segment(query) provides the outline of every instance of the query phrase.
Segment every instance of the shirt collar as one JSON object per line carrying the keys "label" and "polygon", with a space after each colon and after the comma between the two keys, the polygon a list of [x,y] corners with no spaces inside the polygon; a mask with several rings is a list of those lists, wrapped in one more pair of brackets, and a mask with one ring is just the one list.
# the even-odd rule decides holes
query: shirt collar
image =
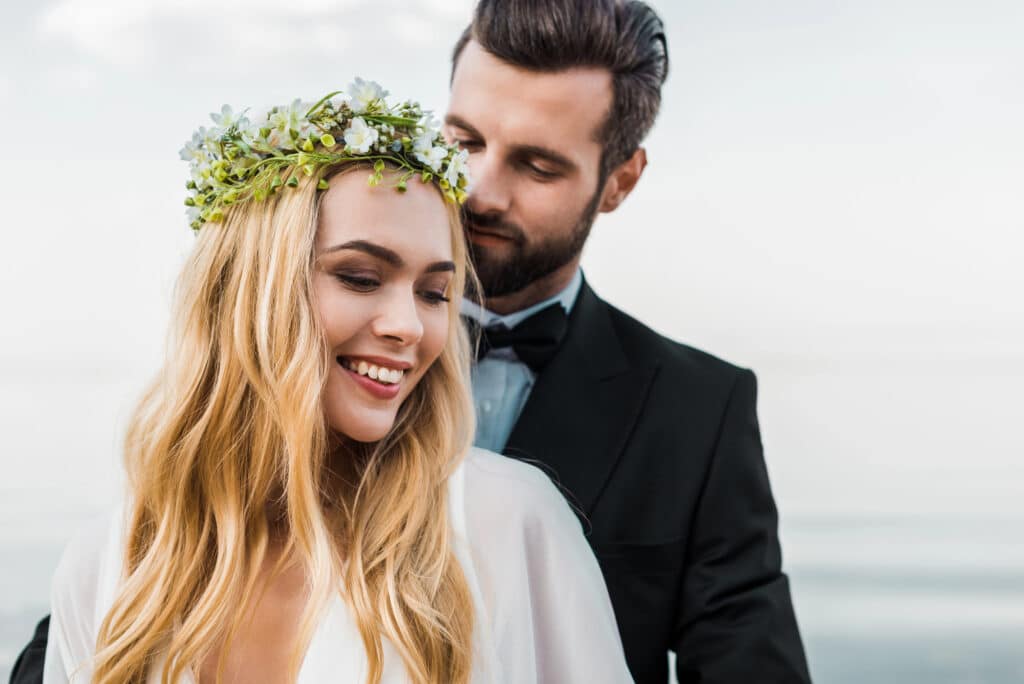
{"label": "shirt collar", "polygon": [[461,314],[475,320],[483,327],[502,325],[510,329],[514,327],[533,314],[556,302],[560,304],[568,314],[571,310],[581,289],[583,280],[581,268],[577,268],[570,282],[562,291],[551,297],[520,311],[504,315],[497,314],[466,299],[462,301]]}

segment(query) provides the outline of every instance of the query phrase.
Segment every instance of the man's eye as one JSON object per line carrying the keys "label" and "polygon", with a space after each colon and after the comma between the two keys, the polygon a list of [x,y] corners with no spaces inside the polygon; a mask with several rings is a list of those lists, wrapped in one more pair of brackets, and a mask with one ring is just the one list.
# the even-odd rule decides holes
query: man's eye
{"label": "man's eye", "polygon": [[542,180],[551,180],[559,177],[560,174],[556,172],[546,170],[527,162],[524,165],[528,172]]}
{"label": "man's eye", "polygon": [[378,287],[380,283],[375,279],[369,277],[344,274],[334,274],[338,280],[351,289],[362,292],[370,291]]}

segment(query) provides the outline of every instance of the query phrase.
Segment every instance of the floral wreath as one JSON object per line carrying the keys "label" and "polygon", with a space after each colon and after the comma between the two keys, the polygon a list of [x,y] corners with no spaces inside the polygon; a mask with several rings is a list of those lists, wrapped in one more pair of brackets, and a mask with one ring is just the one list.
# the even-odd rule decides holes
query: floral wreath
{"label": "floral wreath", "polygon": [[[298,186],[297,170],[311,177],[319,167],[357,160],[374,160],[368,184],[375,186],[383,180],[383,169],[389,163],[403,170],[394,187],[404,193],[408,180],[417,175],[422,183],[436,182],[449,202],[464,203],[469,187],[467,152],[445,142],[437,121],[416,102],[407,101],[391,107],[384,99],[389,94],[377,83],[356,78],[342,98],[343,91],[331,92],[311,106],[297,99],[290,105],[273,107],[250,122],[245,111],[237,114],[226,104],[219,114],[210,114],[215,126],[211,128],[200,127],[179,153],[190,165],[191,178],[186,185],[188,192],[185,203],[191,228],[197,232],[205,222],[221,222],[226,207],[253,199],[260,202],[284,187]],[[327,189],[327,180],[320,179],[318,189]]]}

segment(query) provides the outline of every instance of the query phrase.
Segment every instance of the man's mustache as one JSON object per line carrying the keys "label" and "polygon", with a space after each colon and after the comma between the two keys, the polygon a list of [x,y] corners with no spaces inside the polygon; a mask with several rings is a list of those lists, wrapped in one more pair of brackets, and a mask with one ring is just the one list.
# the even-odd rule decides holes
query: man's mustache
{"label": "man's mustache", "polygon": [[500,214],[480,214],[464,208],[464,225],[467,230],[477,230],[511,240],[515,243],[520,245],[526,243],[526,237],[524,232],[518,225],[504,220]]}

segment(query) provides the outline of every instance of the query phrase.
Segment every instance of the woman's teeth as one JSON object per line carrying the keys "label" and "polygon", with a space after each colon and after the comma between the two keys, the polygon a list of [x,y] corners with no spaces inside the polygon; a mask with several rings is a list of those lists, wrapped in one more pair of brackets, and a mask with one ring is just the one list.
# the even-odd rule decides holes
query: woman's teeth
{"label": "woman's teeth", "polygon": [[341,362],[344,367],[363,376],[367,376],[374,380],[383,384],[396,384],[401,381],[404,375],[404,370],[391,369],[381,366],[370,364],[365,361],[355,361],[348,359],[342,359]]}

